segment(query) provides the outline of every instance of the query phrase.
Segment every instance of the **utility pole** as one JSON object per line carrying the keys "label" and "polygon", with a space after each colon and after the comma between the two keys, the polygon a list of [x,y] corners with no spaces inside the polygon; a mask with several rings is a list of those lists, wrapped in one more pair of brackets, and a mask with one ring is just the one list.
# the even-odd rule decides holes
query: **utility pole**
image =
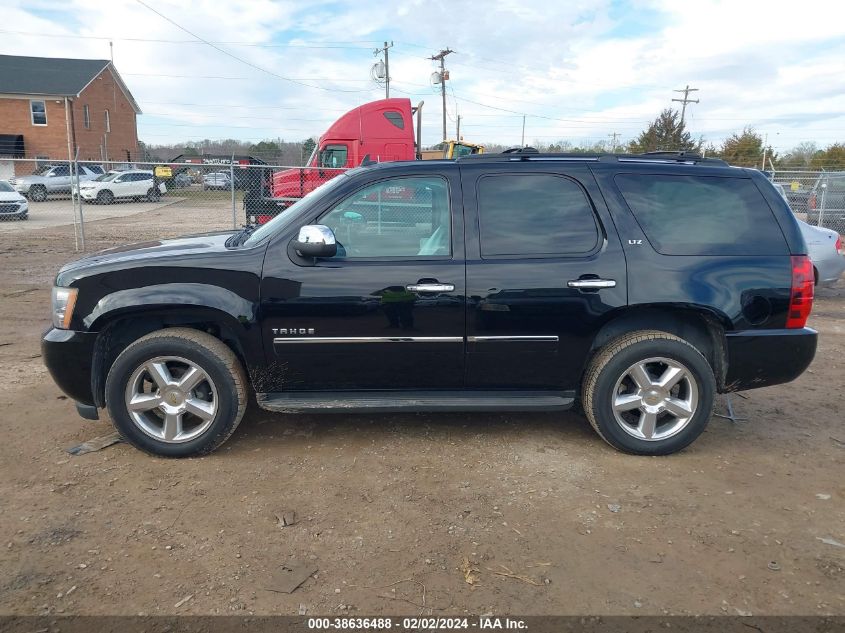
{"label": "utility pole", "polygon": [[699,103],[699,99],[689,99],[689,93],[698,91],[700,89],[694,88],[690,88],[688,84],[684,89],[675,90],[673,92],[684,93],[684,99],[672,99],[673,102],[682,102],[681,125],[683,125],[685,120],[685,111],[687,103]]}
{"label": "utility pole", "polygon": [[446,108],[446,89],[445,82],[449,75],[446,73],[444,60],[447,55],[455,52],[447,47],[448,48],[442,50],[437,54],[430,57],[431,60],[440,62],[440,72],[439,74],[441,87],[442,107],[442,122],[443,140],[447,140],[447,126],[446,121],[447,117]]}
{"label": "utility pole", "polygon": [[390,82],[389,65],[389,48],[393,47],[393,42],[388,43],[386,40],[383,47],[375,49],[372,53],[376,56],[382,53],[384,54],[385,88],[385,98],[389,98],[389,86]]}
{"label": "utility pole", "polygon": [[459,143],[461,139],[460,132],[461,116],[459,113],[456,117],[456,139]]}
{"label": "utility pole", "polygon": [[765,170],[765,167],[767,152],[768,135],[766,132],[765,137],[763,144],[763,155],[761,167],[761,170]]}
{"label": "utility pole", "polygon": [[521,146],[525,148],[525,127],[526,115],[523,115],[522,120],[522,127]]}
{"label": "utility pole", "polygon": [[619,138],[620,134],[616,132],[611,133],[613,134],[608,134],[607,136],[612,138],[612,142],[611,153],[616,153],[617,143],[617,139]]}

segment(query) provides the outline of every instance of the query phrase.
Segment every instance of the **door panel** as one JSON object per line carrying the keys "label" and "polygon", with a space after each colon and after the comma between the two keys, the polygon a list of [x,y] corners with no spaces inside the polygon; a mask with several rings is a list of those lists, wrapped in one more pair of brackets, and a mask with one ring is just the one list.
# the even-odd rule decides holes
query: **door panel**
{"label": "door panel", "polygon": [[338,189],[340,198],[297,226],[317,222],[332,227],[338,242],[338,256],[317,261],[315,265],[301,265],[284,240],[268,247],[262,284],[262,326],[270,369],[266,384],[260,384],[257,391],[372,389],[456,389],[464,385],[465,280],[460,190],[455,167],[435,176],[427,173],[425,178],[383,178],[365,187]]}
{"label": "door panel", "polygon": [[138,180],[134,184],[134,195],[145,196],[149,190],[153,187],[153,179],[145,174],[137,176]]}
{"label": "door panel", "polygon": [[496,185],[487,189],[483,178],[491,172],[482,164],[461,166],[467,230],[467,387],[577,390],[592,338],[612,311],[627,304],[625,263],[620,241],[590,172],[585,167],[538,163],[529,174],[526,170],[512,175],[512,189],[500,171],[490,182]]}
{"label": "door panel", "polygon": [[130,174],[125,174],[117,177],[113,182],[111,188],[115,197],[120,198],[130,196],[132,195],[134,183],[130,181],[134,176]]}

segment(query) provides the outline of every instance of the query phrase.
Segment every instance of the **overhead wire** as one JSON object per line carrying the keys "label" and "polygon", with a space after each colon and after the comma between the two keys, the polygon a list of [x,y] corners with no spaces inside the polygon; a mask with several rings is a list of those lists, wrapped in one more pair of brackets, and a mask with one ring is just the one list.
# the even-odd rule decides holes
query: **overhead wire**
{"label": "overhead wire", "polygon": [[254,69],[281,80],[306,87],[332,92],[370,92],[370,90],[350,90],[335,88],[329,88],[308,83],[284,76],[249,61],[238,56],[189,30],[162,13],[142,0],[136,0],[137,3],[143,6],[174,26],[221,53]]}

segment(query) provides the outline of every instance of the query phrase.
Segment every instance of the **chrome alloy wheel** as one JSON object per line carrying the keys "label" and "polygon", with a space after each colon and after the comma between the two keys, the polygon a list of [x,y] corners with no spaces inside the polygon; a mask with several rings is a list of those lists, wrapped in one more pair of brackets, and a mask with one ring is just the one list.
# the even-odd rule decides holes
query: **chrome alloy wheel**
{"label": "chrome alloy wheel", "polygon": [[125,392],[125,404],[131,419],[138,428],[146,434],[158,440],[169,443],[180,443],[189,441],[201,435],[212,425],[218,409],[218,395],[215,385],[207,373],[193,362],[181,357],[166,356],[150,359],[136,369],[130,377]]}
{"label": "chrome alloy wheel", "polygon": [[699,400],[698,386],[690,371],[683,364],[661,356],[640,361],[630,366],[615,384],[612,406],[615,420],[626,433],[641,440],[652,441],[664,440],[678,433],[687,426],[696,412]]}

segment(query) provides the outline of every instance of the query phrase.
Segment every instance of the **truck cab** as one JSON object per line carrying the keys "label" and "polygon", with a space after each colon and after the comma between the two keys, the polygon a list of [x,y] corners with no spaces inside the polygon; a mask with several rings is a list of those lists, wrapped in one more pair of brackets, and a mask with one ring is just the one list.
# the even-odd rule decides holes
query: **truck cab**
{"label": "truck cab", "polygon": [[338,175],[345,169],[360,166],[365,158],[378,162],[414,160],[416,156],[412,106],[408,98],[391,98],[368,103],[353,109],[342,116],[321,136],[305,167],[280,171],[273,174],[271,190],[272,197],[282,203],[280,207],[285,208],[322,184]]}

